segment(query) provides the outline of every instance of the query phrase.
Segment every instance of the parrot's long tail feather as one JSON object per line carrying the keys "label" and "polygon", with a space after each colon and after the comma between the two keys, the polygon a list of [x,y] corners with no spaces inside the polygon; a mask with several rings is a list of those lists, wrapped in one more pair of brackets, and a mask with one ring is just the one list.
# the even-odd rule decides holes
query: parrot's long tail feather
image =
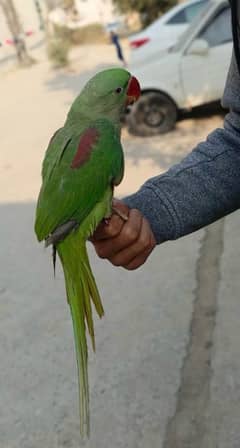
{"label": "parrot's long tail feather", "polygon": [[92,343],[93,349],[95,351],[95,341],[91,299],[99,316],[102,317],[104,313],[103,308],[95,280],[93,276],[88,258],[85,241],[80,237],[77,231],[71,234],[62,242],[57,245],[57,251],[62,263],[65,279],[68,302],[70,306],[73,324],[74,332],[76,354],[78,370],[79,392],[80,424],[80,429],[81,435],[89,434],[90,429],[89,408],[88,364],[88,355],[86,335],[86,322]]}

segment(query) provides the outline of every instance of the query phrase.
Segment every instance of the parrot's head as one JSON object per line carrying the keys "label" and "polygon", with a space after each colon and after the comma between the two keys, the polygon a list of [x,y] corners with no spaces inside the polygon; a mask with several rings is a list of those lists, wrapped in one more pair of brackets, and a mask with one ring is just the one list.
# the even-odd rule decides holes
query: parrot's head
{"label": "parrot's head", "polygon": [[138,80],[126,70],[122,68],[112,68],[97,73],[94,77],[89,80],[78,97],[74,101],[68,115],[68,119],[78,121],[82,121],[82,119],[92,120],[105,117],[114,122],[118,122],[122,114],[127,107],[135,102],[139,98],[141,91]]}

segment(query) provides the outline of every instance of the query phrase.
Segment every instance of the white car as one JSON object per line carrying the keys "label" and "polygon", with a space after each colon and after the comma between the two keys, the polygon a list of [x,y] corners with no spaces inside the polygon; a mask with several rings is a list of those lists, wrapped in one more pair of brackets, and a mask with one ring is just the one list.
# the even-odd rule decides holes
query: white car
{"label": "white car", "polygon": [[130,54],[130,58],[129,56],[130,63],[143,62],[146,56],[153,53],[157,50],[161,50],[169,48],[175,44],[182,33],[186,30],[193,20],[201,11],[208,4],[209,0],[190,0],[172,8],[158,19],[142,31],[130,37],[129,36]]}
{"label": "white car", "polygon": [[141,97],[132,107],[126,118],[130,132],[139,135],[154,135],[170,131],[175,125],[179,111],[188,110],[194,107],[220,100],[222,96],[224,88],[232,51],[231,11],[227,0],[210,0],[207,7],[201,16],[201,20],[196,19],[174,47],[168,51],[157,53],[143,65],[138,67],[130,66],[130,71],[138,78],[142,91]]}

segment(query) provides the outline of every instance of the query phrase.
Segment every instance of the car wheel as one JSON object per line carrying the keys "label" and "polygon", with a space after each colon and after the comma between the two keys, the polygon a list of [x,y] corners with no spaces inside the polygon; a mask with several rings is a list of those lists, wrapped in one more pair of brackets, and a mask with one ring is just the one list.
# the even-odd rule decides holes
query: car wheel
{"label": "car wheel", "polygon": [[129,132],[135,135],[144,136],[151,136],[166,133],[174,128],[177,118],[177,108],[171,99],[162,93],[154,92],[143,94],[137,102],[132,107],[126,118],[126,122]]}

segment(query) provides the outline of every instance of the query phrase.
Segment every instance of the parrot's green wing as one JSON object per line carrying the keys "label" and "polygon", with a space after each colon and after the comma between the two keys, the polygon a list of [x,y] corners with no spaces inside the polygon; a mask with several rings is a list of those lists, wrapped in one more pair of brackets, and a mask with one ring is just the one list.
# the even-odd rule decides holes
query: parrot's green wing
{"label": "parrot's green wing", "polygon": [[55,132],[50,140],[42,166],[42,179],[50,178],[49,177],[50,175],[53,170],[54,166],[58,163],[59,158],[63,152],[70,141],[71,140],[71,136],[70,136],[64,132],[64,128],[62,127]]}
{"label": "parrot's green wing", "polygon": [[80,224],[88,215],[97,203],[101,201],[107,189],[112,186],[119,184],[123,176],[124,167],[122,147],[120,141],[119,135],[112,123],[105,119],[99,119],[88,126],[80,135],[70,136],[64,136],[64,128],[60,129],[55,135],[47,150],[43,166],[43,182],[38,201],[35,226],[35,230],[39,241],[43,240],[59,226],[70,220],[75,220]]}

